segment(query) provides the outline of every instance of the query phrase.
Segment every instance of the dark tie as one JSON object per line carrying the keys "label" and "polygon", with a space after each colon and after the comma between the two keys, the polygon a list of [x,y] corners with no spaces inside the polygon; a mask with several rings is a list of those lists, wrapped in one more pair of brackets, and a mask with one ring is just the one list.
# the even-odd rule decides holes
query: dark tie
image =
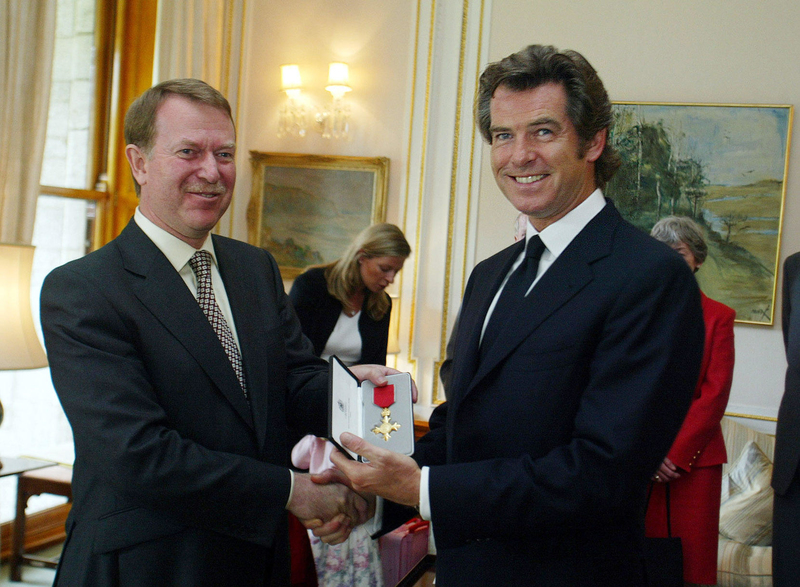
{"label": "dark tie", "polygon": [[508,279],[495,306],[485,330],[480,349],[482,359],[495,341],[510,315],[518,311],[519,305],[536,277],[538,269],[539,260],[546,247],[538,235],[534,235],[527,241],[524,260]]}
{"label": "dark tie", "polygon": [[228,324],[216,301],[212,285],[210,266],[211,262],[211,254],[207,251],[197,251],[188,262],[197,277],[197,301],[218,337],[227,355],[239,381],[246,397],[248,396],[245,382],[241,356]]}

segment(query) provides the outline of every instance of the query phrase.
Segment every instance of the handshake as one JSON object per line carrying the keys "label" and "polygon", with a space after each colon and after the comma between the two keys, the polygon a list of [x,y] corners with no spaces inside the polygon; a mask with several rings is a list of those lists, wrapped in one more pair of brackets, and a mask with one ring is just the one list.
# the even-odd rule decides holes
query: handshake
{"label": "handshake", "polygon": [[341,434],[340,445],[368,459],[365,463],[353,461],[335,449],[329,456],[334,466],[318,474],[296,474],[292,496],[287,508],[309,529],[324,542],[335,545],[346,540],[353,528],[369,520],[374,515],[376,495],[400,504],[412,506],[418,503],[421,471],[415,461],[410,457],[377,447],[350,433]]}
{"label": "handshake", "polygon": [[[330,460],[334,466],[316,474],[295,474],[293,491],[287,509],[297,517],[306,528],[312,530],[315,535],[328,544],[338,544],[345,541],[354,527],[366,522],[374,516],[376,495],[404,505],[416,505],[419,499],[420,469],[412,458],[375,446],[348,432],[343,432],[340,438],[341,446],[366,458],[368,462],[362,463],[350,459],[336,449],[330,453]],[[398,372],[390,368],[364,365],[351,368],[360,380],[368,379],[377,385],[385,384],[385,375]],[[412,383],[413,402],[417,400],[416,386]]]}
{"label": "handshake", "polygon": [[292,496],[287,509],[295,515],[307,529],[311,530],[324,542],[331,544],[338,544],[345,541],[354,527],[364,523],[374,515],[375,507],[375,497],[370,495],[360,495],[338,480],[333,479],[317,482],[313,480],[324,475],[295,474]]}

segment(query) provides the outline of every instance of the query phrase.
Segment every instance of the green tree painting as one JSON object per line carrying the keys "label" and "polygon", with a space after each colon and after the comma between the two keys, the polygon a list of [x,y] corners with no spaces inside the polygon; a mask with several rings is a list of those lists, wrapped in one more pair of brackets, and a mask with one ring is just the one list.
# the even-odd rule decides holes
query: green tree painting
{"label": "green tree painting", "polygon": [[772,324],[787,162],[792,119],[792,106],[748,106],[636,103],[614,103],[614,128],[609,139],[622,156],[622,166],[604,191],[614,202],[624,217],[643,230],[649,231],[657,220],[669,215],[690,216],[704,228],[710,255],[696,276],[705,294],[735,308],[738,321],[760,324]]}

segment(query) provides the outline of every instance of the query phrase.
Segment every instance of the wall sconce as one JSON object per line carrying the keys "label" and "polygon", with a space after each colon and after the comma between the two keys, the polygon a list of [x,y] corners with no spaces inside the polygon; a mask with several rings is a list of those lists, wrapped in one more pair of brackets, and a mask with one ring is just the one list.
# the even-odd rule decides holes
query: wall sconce
{"label": "wall sconce", "polygon": [[304,137],[306,133],[306,117],[305,108],[300,99],[300,95],[302,84],[298,65],[290,64],[281,66],[281,90],[287,94],[287,101],[280,112],[278,137],[289,135]]}
{"label": "wall sconce", "polygon": [[[325,138],[344,138],[348,135],[350,110],[349,106],[344,98],[345,94],[353,89],[349,85],[349,69],[347,63],[335,62],[329,64],[328,82],[325,88],[332,96],[331,103],[323,108],[315,107],[316,113],[314,119],[317,130]],[[287,93],[287,101],[281,110],[279,122],[278,137],[283,137],[288,135],[305,137],[307,128],[306,109],[299,97],[302,85],[298,65],[281,65],[281,90]]]}
{"label": "wall sconce", "polygon": [[325,89],[331,93],[332,101],[329,107],[317,113],[316,120],[323,138],[343,138],[347,136],[349,128],[349,117],[350,111],[349,106],[344,99],[344,95],[351,90],[349,83],[349,69],[346,63],[335,62],[329,64],[329,71],[328,84]]}

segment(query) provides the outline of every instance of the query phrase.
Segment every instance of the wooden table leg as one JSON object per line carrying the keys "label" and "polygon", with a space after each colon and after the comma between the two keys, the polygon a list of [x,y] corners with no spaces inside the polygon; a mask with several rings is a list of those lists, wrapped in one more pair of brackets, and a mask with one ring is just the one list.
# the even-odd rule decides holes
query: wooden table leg
{"label": "wooden table leg", "polygon": [[13,526],[11,555],[10,560],[10,580],[17,582],[21,581],[21,574],[22,558],[24,551],[26,516],[25,512],[30,495],[27,494],[24,489],[24,481],[18,477],[17,501],[16,508],[16,515]]}

